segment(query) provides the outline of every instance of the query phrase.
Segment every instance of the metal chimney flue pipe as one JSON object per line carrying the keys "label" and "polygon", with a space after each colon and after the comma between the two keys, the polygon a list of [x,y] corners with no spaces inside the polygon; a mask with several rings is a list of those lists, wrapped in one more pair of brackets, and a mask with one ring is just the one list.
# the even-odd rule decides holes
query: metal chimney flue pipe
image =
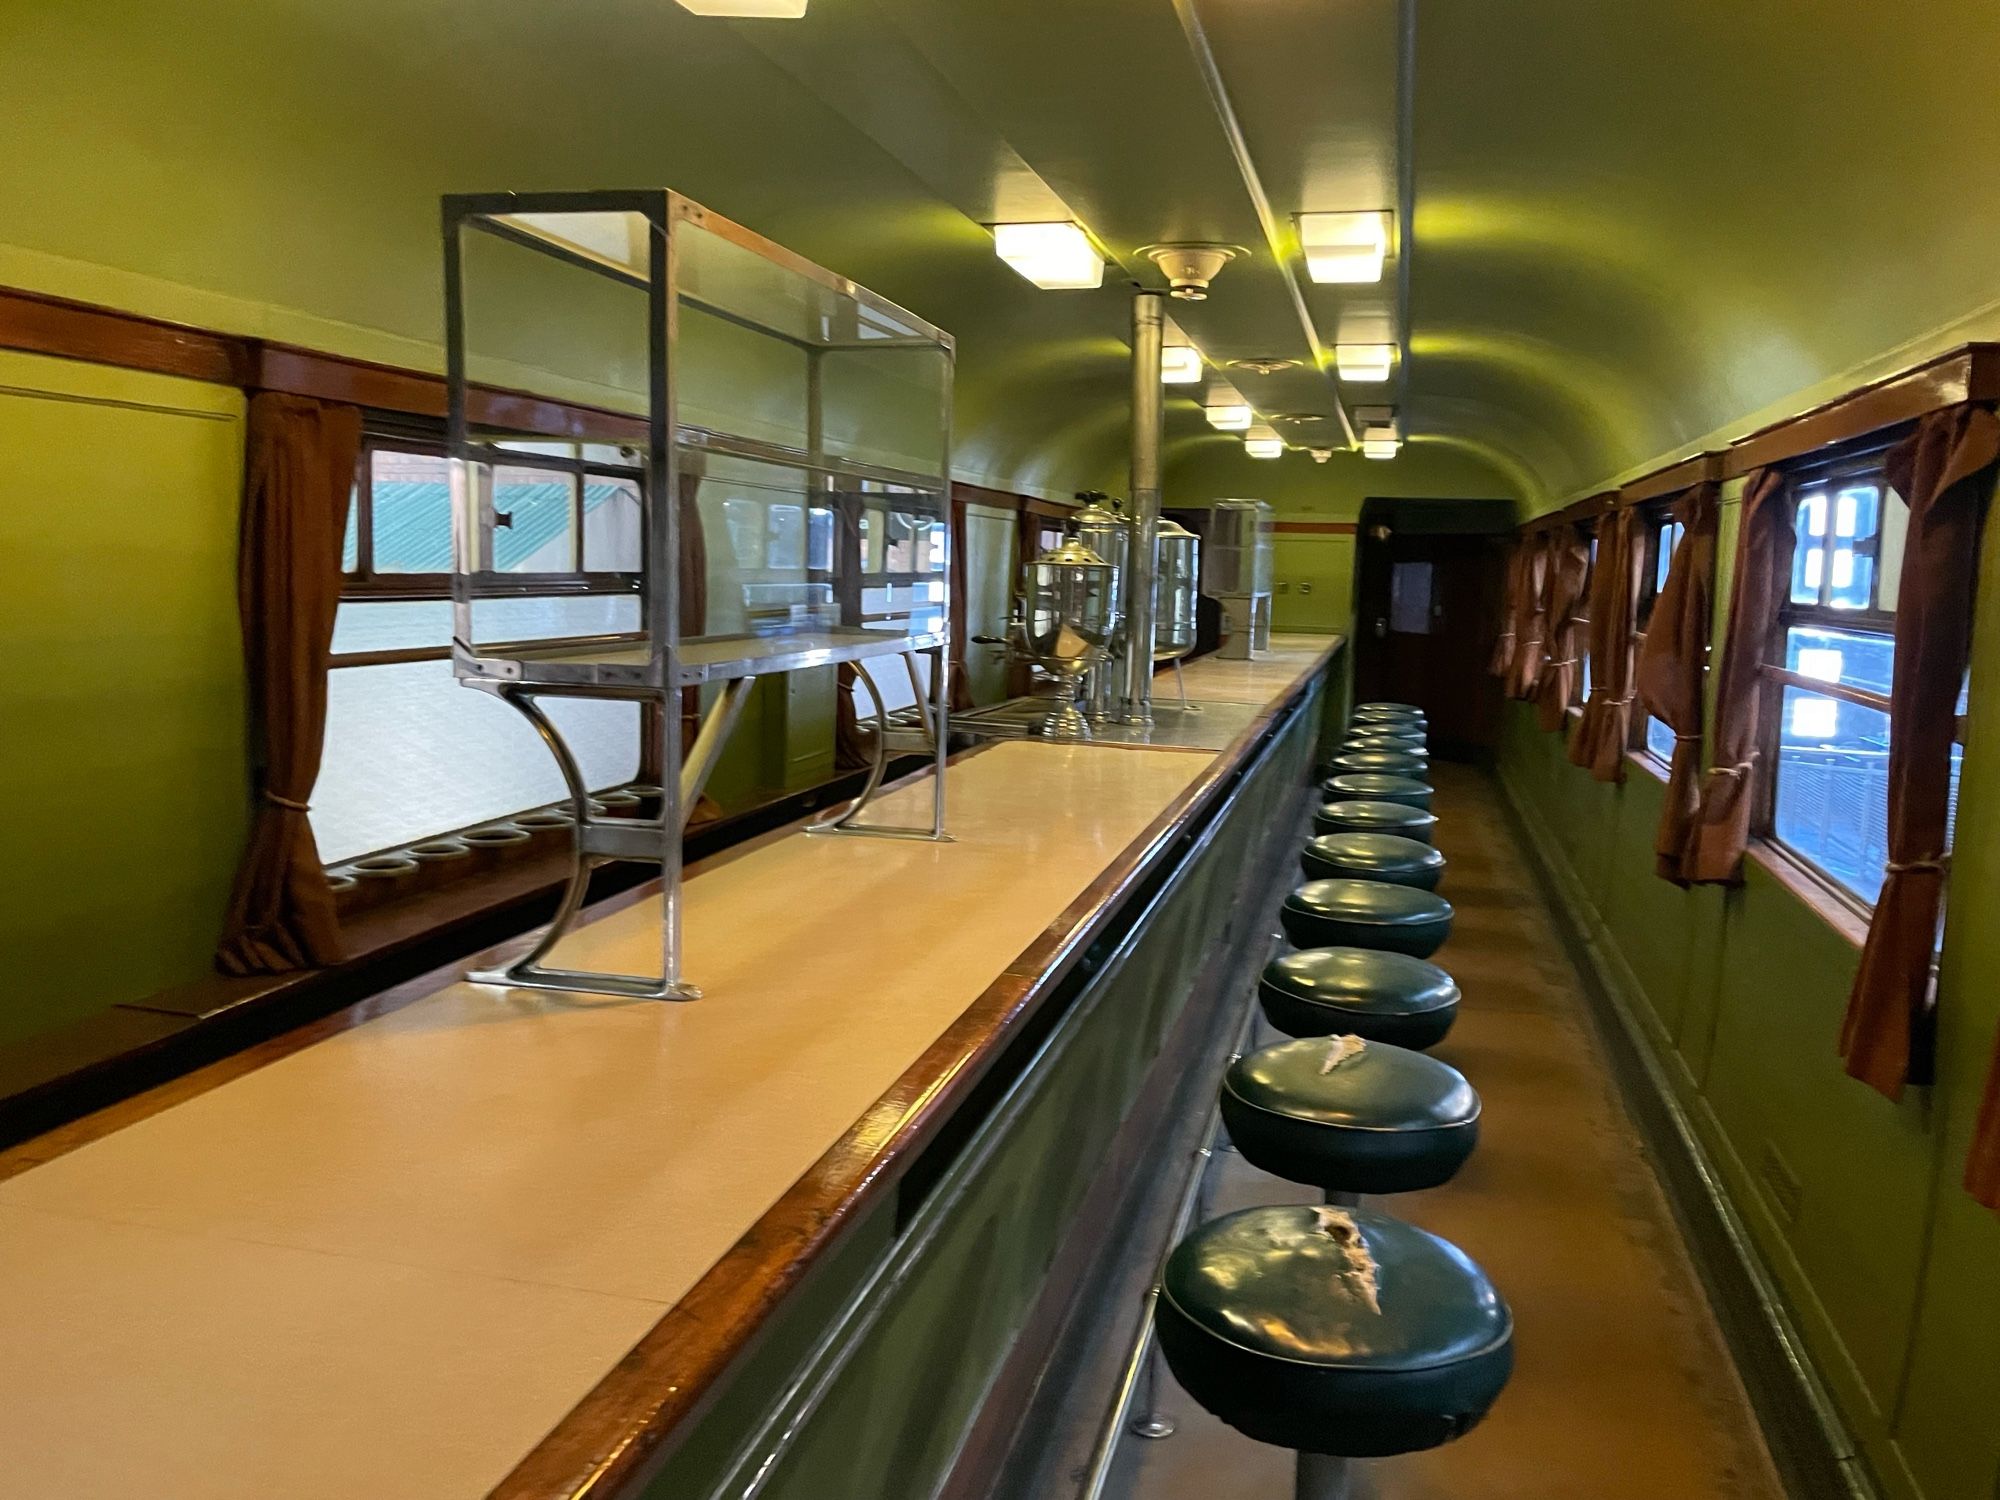
{"label": "metal chimney flue pipe", "polygon": [[1128,673],[1123,716],[1127,723],[1150,724],[1154,650],[1158,528],[1160,519],[1164,389],[1162,378],[1165,293],[1142,289],[1134,295],[1132,315],[1132,439],[1130,477],[1131,545],[1127,585],[1125,666]]}

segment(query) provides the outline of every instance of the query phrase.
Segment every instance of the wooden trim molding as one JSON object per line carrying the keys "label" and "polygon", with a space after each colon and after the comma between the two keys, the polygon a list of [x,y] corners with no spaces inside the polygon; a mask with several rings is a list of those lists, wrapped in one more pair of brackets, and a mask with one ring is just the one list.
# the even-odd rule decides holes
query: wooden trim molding
{"label": "wooden trim molding", "polygon": [[1743,437],[1727,450],[1723,477],[1731,478],[1921,417],[1931,412],[1971,401],[2000,401],[2000,343],[1966,344],[1919,366],[1863,386],[1848,394]]}
{"label": "wooden trim molding", "polygon": [[0,287],[0,348],[233,386],[249,386],[253,363],[249,341],[58,298]]}
{"label": "wooden trim molding", "polygon": [[1273,527],[1274,532],[1281,534],[1308,535],[1355,535],[1358,531],[1358,523],[1352,522],[1283,521],[1276,521]]}
{"label": "wooden trim molding", "polygon": [[1619,490],[1617,503],[1624,505],[1642,504],[1671,497],[1702,483],[1719,481],[1726,477],[1726,454],[1721,451],[1710,451],[1675,463],[1630,482]]}

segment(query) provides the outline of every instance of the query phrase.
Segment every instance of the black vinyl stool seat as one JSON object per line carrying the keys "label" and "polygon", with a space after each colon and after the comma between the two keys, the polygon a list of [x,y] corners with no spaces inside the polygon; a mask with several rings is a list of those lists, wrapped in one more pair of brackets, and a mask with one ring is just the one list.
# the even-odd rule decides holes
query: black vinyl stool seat
{"label": "black vinyl stool seat", "polygon": [[1322,804],[1314,813],[1313,826],[1317,834],[1352,832],[1383,833],[1428,842],[1432,839],[1438,819],[1433,812],[1401,802],[1344,800]]}
{"label": "black vinyl stool seat", "polygon": [[1308,879],[1366,879],[1434,890],[1443,878],[1447,863],[1444,855],[1429,843],[1399,835],[1367,832],[1341,832],[1316,836],[1305,843],[1300,856],[1301,870]]}
{"label": "black vinyl stool seat", "polygon": [[1208,1411],[1255,1440],[1312,1454],[1376,1458],[1439,1446],[1470,1430],[1484,1417],[1512,1373],[1511,1311],[1485,1274],[1457,1248],[1423,1230],[1369,1210],[1286,1205],[1245,1209],[1197,1227],[1173,1250],[1164,1268],[1156,1315],[1160,1347],[1177,1381]]}
{"label": "black vinyl stool seat", "polygon": [[1322,879],[1302,884],[1285,898],[1280,910],[1280,924],[1293,945],[1300,948],[1349,947],[1375,948],[1427,959],[1448,937],[1454,920],[1452,904],[1432,892],[1372,880]]}
{"label": "black vinyl stool seat", "polygon": [[1354,753],[1377,751],[1414,756],[1428,763],[1429,751],[1424,739],[1384,734],[1350,733],[1340,747],[1340,753]]}
{"label": "black vinyl stool seat", "polygon": [[1422,1051],[1442,1040],[1456,1019],[1461,997],[1459,987],[1444,968],[1406,954],[1348,946],[1300,950],[1282,955],[1266,966],[1259,980],[1259,997],[1266,1020],[1287,1037],[1309,1037],[1347,1034]]}
{"label": "black vinyl stool seat", "polygon": [[1331,759],[1330,767],[1331,773],[1368,772],[1420,777],[1428,770],[1428,760],[1401,750],[1368,749],[1364,750],[1342,750]]}
{"label": "black vinyl stool seat", "polygon": [[1232,1142],[1245,1160],[1277,1177],[1346,1195],[1400,1193],[1439,1186],[1454,1177],[1476,1147],[1481,1106],[1477,1093],[1457,1070],[1419,1052],[1350,1035],[1290,1040],[1235,1059],[1224,1075],[1220,1096],[1221,1116]]}
{"label": "black vinyl stool seat", "polygon": [[1433,790],[1428,783],[1411,777],[1364,772],[1333,775],[1322,783],[1321,790],[1327,801],[1361,800],[1399,803],[1428,812],[1432,806]]}
{"label": "black vinyl stool seat", "polygon": [[1351,717],[1355,719],[1390,719],[1414,721],[1420,723],[1428,722],[1426,711],[1417,705],[1377,700],[1359,703],[1354,706]]}

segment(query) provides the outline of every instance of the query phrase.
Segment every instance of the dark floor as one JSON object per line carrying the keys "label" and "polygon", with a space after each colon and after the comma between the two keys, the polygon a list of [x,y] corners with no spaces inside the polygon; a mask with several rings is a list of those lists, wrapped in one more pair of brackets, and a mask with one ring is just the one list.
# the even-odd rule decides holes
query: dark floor
{"label": "dark floor", "polygon": [[[1456,1242],[1486,1268],[1512,1305],[1517,1325],[1517,1373],[1486,1423],[1445,1449],[1357,1465],[1356,1500],[1773,1500],[1783,1495],[1741,1386],[1632,1123],[1615,1094],[1578,982],[1488,776],[1458,767],[1437,767],[1438,843],[1451,861],[1443,889],[1458,909],[1454,936],[1437,958],[1458,980],[1466,998],[1454,1034],[1434,1053],[1466,1073],[1483,1097],[1482,1139],[1474,1159],[1451,1185],[1421,1194],[1372,1201]],[[1108,1494],[1125,1500],[1277,1500],[1290,1494],[1291,1456],[1245,1439],[1198,1411],[1163,1374],[1161,1400],[1178,1431],[1162,1440],[1125,1439]],[[1261,1174],[1230,1152],[1218,1151],[1208,1199],[1212,1214],[1259,1202],[1309,1201],[1311,1193]]]}

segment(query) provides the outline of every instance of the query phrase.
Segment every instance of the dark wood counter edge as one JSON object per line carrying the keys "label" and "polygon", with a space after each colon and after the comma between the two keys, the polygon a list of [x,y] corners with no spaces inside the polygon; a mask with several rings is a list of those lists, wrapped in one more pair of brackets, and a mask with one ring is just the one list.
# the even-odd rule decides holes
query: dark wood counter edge
{"label": "dark wood counter edge", "polygon": [[[602,1500],[633,1480],[676,1428],[705,1403],[769,1318],[849,1223],[879,1202],[1000,1054],[1015,1031],[1056,987],[1188,825],[1206,809],[1318,680],[1346,640],[1335,635],[1316,656],[1000,975],[575,1407],[492,1493],[491,1500]],[[1,1182],[359,1025],[397,1011],[461,980],[467,962],[458,960],[1,1151]],[[719,853],[692,871],[730,862],[802,826],[803,819]],[[592,921],[647,898],[655,886],[652,881],[592,905]],[[511,938],[471,961],[485,963],[520,947],[526,937]],[[954,763],[993,747],[986,741],[953,757]],[[921,769],[891,785],[907,785],[929,773]]]}
{"label": "dark wood counter edge", "polygon": [[1336,636],[1144,830],[740,1239],[490,1494],[487,1500],[605,1500],[634,1493],[666,1456],[669,1434],[703,1410],[737,1360],[750,1350],[767,1321],[846,1227],[892,1192],[904,1169],[999,1057],[1010,1039],[1050,995],[1192,822],[1211,806],[1327,670],[1346,638]]}

